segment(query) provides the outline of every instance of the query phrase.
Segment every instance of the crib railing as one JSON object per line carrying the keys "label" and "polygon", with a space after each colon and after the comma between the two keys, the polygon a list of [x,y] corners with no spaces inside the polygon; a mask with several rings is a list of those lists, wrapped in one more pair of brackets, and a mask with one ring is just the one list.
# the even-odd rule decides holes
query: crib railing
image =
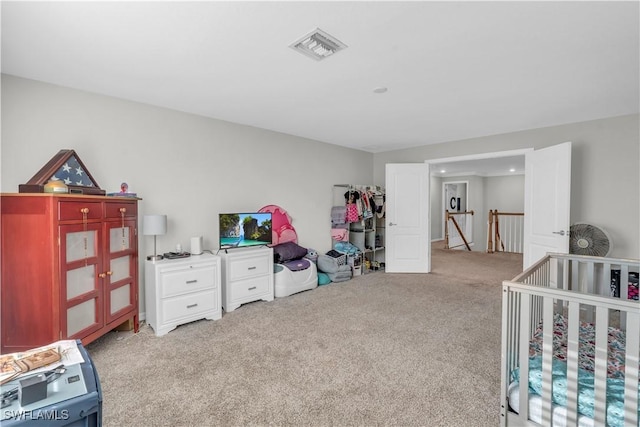
{"label": "crib railing", "polygon": [[497,210],[490,210],[488,217],[487,240],[487,253],[501,252],[523,253],[524,229],[524,213],[518,213],[500,212]]}
{"label": "crib railing", "polygon": [[[512,280],[503,282],[502,344],[501,425],[537,425],[529,422],[529,390],[527,381],[519,381],[519,413],[510,412],[508,404],[508,390],[512,374],[517,367],[520,371],[520,378],[528,379],[529,365],[529,343],[537,327],[543,325],[542,380],[542,426],[552,425],[552,374],[554,313],[561,313],[567,320],[567,425],[577,425],[578,379],[578,350],[580,322],[594,323],[596,337],[595,349],[595,398],[594,417],[595,425],[606,425],[607,363],[608,326],[614,326],[626,331],[624,389],[625,425],[638,425],[638,395],[640,347],[640,302],[629,299],[629,280],[623,280],[640,271],[640,261],[571,255],[549,254]],[[618,297],[611,296],[612,271],[619,271],[619,284]]]}
{"label": "crib railing", "polygon": [[[624,300],[637,298],[637,294],[629,286],[632,278],[640,274],[640,260],[634,260],[565,254],[548,254],[529,268],[512,280],[513,282],[561,289],[595,295],[608,296],[615,296]],[[614,290],[612,285],[616,285],[615,294],[611,294]]]}
{"label": "crib railing", "polygon": [[[634,260],[566,254],[548,254],[522,273],[514,278],[511,282],[533,285],[533,286],[553,288],[593,295],[619,298],[623,300],[638,300],[637,285],[634,289],[630,286],[632,278],[640,276],[640,260]],[[593,322],[596,310],[587,306],[582,308],[582,321]],[[560,299],[557,303],[556,312],[562,312],[566,310],[566,303]],[[534,302],[534,316],[541,316],[540,307]],[[619,314],[621,322],[620,328],[624,330],[624,322],[625,312]],[[537,326],[537,319],[532,330]]]}

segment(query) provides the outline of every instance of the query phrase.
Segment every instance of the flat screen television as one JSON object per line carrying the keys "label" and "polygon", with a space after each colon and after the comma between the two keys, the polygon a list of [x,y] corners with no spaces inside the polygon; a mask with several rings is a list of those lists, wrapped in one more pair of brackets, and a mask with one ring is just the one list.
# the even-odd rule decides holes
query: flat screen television
{"label": "flat screen television", "polygon": [[226,249],[244,247],[270,245],[272,242],[272,214],[269,212],[252,212],[248,213],[223,213],[219,214],[219,249]]}

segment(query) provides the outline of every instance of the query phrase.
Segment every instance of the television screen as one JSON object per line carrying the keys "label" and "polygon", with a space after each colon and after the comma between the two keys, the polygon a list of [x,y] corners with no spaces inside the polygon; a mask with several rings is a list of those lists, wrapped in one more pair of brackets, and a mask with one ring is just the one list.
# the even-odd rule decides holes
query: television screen
{"label": "television screen", "polygon": [[227,213],[219,214],[219,245],[220,249],[265,245],[272,244],[272,214],[269,212],[254,212],[252,213]]}

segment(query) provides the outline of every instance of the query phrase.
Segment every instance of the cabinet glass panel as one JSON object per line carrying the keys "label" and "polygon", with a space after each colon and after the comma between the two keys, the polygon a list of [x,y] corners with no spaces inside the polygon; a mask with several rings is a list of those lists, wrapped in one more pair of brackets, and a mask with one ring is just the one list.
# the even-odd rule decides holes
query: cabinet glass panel
{"label": "cabinet glass panel", "polygon": [[113,283],[131,276],[130,269],[130,256],[125,256],[110,260],[110,270],[112,273],[110,281]]}
{"label": "cabinet glass panel", "polygon": [[129,240],[130,232],[130,227],[118,227],[116,228],[110,228],[110,253],[126,250],[130,248],[130,238]]}
{"label": "cabinet glass panel", "polygon": [[96,319],[95,300],[92,299],[67,309],[67,335],[71,336],[80,331],[94,324]]}
{"label": "cabinet glass panel", "polygon": [[78,296],[94,290],[95,286],[95,265],[89,265],[87,266],[67,271],[66,275],[67,279],[67,291],[66,295],[67,301]]}
{"label": "cabinet glass panel", "polygon": [[111,299],[111,305],[110,314],[113,314],[131,304],[130,291],[130,284],[127,284],[111,291],[110,295]]}
{"label": "cabinet glass panel", "polygon": [[93,230],[89,230],[87,231],[71,232],[66,234],[66,261],[69,262],[96,256],[95,248],[96,236],[97,232]]}

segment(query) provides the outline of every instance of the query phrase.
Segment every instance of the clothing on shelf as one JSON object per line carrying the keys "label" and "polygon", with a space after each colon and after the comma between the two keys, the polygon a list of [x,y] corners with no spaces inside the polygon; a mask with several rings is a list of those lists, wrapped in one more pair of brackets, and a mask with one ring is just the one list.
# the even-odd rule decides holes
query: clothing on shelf
{"label": "clothing on shelf", "polygon": [[349,239],[349,230],[346,228],[332,228],[331,231],[331,235],[332,239],[339,242],[342,241],[348,241]]}
{"label": "clothing on shelf", "polygon": [[331,215],[332,227],[336,228],[339,226],[343,226],[346,222],[346,215],[347,211],[346,206],[333,206],[331,211]]}

